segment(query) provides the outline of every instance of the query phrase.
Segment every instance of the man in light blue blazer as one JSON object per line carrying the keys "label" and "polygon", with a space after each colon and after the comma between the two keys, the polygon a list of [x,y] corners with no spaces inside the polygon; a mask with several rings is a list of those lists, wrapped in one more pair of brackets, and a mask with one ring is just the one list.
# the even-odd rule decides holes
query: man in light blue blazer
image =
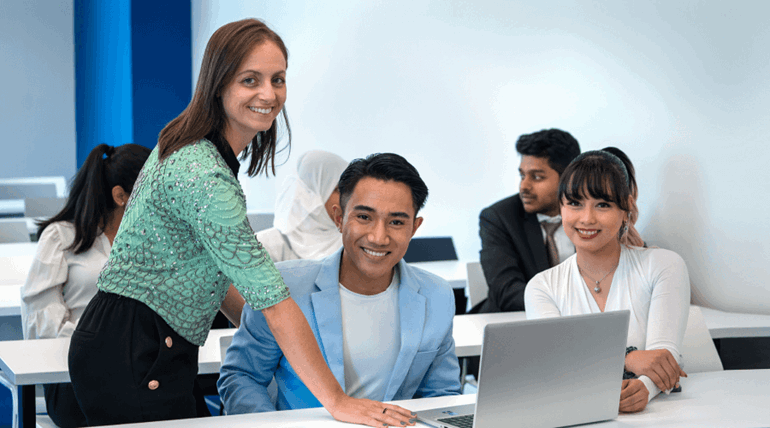
{"label": "man in light blue blazer", "polygon": [[[343,236],[343,248],[325,259],[287,261],[277,265],[296,302],[306,317],[329,367],[347,394],[354,397],[385,401],[459,394],[461,389],[459,364],[455,354],[452,333],[454,301],[451,287],[445,280],[405,263],[402,259],[410,240],[424,219],[416,216],[427,196],[427,188],[414,167],[398,154],[379,154],[353,161],[339,179],[340,204],[333,207],[335,221]],[[218,385],[227,414],[260,412],[321,406],[301,381],[277,344],[261,312],[244,307],[241,323],[224,360]],[[271,400],[267,387],[275,377],[278,396]]]}

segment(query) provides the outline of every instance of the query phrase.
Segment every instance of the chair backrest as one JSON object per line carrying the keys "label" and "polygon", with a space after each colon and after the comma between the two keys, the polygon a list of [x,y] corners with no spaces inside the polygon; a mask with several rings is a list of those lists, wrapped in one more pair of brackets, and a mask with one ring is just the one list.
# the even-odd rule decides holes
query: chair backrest
{"label": "chair backrest", "polygon": [[24,199],[30,197],[57,197],[57,189],[54,183],[12,183],[7,184],[0,184],[0,199]]}
{"label": "chair backrest", "polygon": [[407,263],[452,260],[458,260],[457,254],[451,237],[421,237],[414,238],[410,241],[408,249],[403,258]]}
{"label": "chair backrest", "polygon": [[691,305],[689,312],[689,317],[682,345],[682,357],[684,365],[683,370],[688,373],[695,373],[713,371],[720,371],[724,370],[723,366],[707,327],[702,313],[700,307]]}
{"label": "chair backrest", "polygon": [[247,216],[249,223],[252,228],[254,232],[258,232],[273,227],[274,215],[273,213],[248,213]]}
{"label": "chair backrest", "polygon": [[468,298],[468,304],[470,308],[472,308],[482,301],[487,298],[488,292],[488,285],[485,278],[480,262],[468,262],[466,266],[467,270]]}
{"label": "chair backrest", "polygon": [[31,239],[26,220],[21,219],[19,220],[5,220],[0,222],[0,243],[6,243],[29,242],[32,240]]}
{"label": "chair backrest", "polygon": [[51,217],[58,213],[64,206],[66,202],[66,198],[50,197],[43,197],[39,198],[25,198],[24,203],[24,216],[32,218],[45,217]]}
{"label": "chair backrest", "polygon": [[[231,344],[234,336],[222,336],[220,339],[220,343],[221,363],[224,363],[227,350]],[[277,400],[277,386],[274,377],[267,388],[268,395],[272,404],[276,406]]]}

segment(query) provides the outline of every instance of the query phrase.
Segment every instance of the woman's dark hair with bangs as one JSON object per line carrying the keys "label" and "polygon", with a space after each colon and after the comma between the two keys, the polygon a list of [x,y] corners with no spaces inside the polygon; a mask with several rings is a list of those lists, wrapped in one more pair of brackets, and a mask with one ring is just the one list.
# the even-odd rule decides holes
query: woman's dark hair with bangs
{"label": "woman's dark hair with bangs", "polygon": [[632,194],[626,169],[620,160],[610,153],[598,151],[589,151],[578,156],[564,171],[560,179],[558,195],[560,201],[578,202],[589,196],[596,199],[602,199],[616,204],[624,211],[630,211],[628,199]]}
{"label": "woman's dark hair with bangs", "polygon": [[[158,141],[160,160],[164,159],[172,153],[187,145],[204,138],[223,149],[228,144],[224,136],[224,130],[227,119],[220,94],[233,79],[242,62],[255,46],[270,42],[274,43],[281,51],[288,65],[288,51],[281,38],[262,22],[256,19],[245,19],[224,25],[212,35],[206,47],[195,91],[187,108],[176,118],[167,124],[160,133]],[[275,158],[277,151],[278,129],[278,117],[268,130],[257,133],[250,145],[241,153],[241,161],[251,156],[248,173],[252,177],[262,172],[275,174]],[[288,136],[287,147],[290,147],[291,133],[285,106],[280,113]]]}
{"label": "woman's dark hair with bangs", "polygon": [[[635,196],[631,186],[631,176],[623,161],[613,154],[606,151],[588,151],[578,156],[570,163],[561,175],[559,184],[558,197],[561,204],[565,202],[579,202],[589,197],[615,203],[622,210],[628,213],[639,213],[635,201]],[[637,233],[629,234],[625,227],[620,230],[619,236],[621,243],[628,245],[643,246],[643,241]],[[624,220],[624,225],[633,226],[630,217]]]}

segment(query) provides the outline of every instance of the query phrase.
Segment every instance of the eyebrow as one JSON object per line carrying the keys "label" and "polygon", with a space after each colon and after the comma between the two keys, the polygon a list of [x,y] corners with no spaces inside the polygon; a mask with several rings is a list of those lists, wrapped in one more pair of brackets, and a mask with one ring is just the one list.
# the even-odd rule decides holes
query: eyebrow
{"label": "eyebrow", "polygon": [[520,168],[517,170],[521,173],[544,173],[547,171],[544,169],[535,169],[523,170]]}
{"label": "eyebrow", "polygon": [[[264,75],[260,72],[255,70],[249,69],[248,69],[236,74],[239,76],[243,74],[250,73],[252,73],[258,75]],[[273,75],[277,75],[279,74],[286,73],[286,70],[280,70],[280,71],[273,73]]]}
{"label": "eyebrow", "polygon": [[[373,208],[365,205],[357,205],[353,207],[354,212],[355,211],[375,212],[377,211]],[[410,219],[411,217],[408,213],[404,212],[396,211],[398,212],[392,212],[387,215],[390,217],[394,217]]]}

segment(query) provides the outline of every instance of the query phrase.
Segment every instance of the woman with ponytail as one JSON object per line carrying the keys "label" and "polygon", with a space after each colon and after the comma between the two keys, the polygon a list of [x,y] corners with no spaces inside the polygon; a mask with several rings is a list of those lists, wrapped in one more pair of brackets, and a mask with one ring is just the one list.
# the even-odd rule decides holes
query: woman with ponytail
{"label": "woman with ponytail", "polygon": [[[97,291],[96,284],[98,275],[106,261],[122,218],[125,206],[137,177],[151,150],[133,143],[116,147],[102,144],[93,149],[73,180],[66,206],[52,218],[39,222],[37,251],[26,281],[21,291],[21,308],[24,339],[70,337],[86,306]],[[70,384],[44,385],[48,414],[57,425],[62,428],[86,425],[85,418],[79,409]]]}

